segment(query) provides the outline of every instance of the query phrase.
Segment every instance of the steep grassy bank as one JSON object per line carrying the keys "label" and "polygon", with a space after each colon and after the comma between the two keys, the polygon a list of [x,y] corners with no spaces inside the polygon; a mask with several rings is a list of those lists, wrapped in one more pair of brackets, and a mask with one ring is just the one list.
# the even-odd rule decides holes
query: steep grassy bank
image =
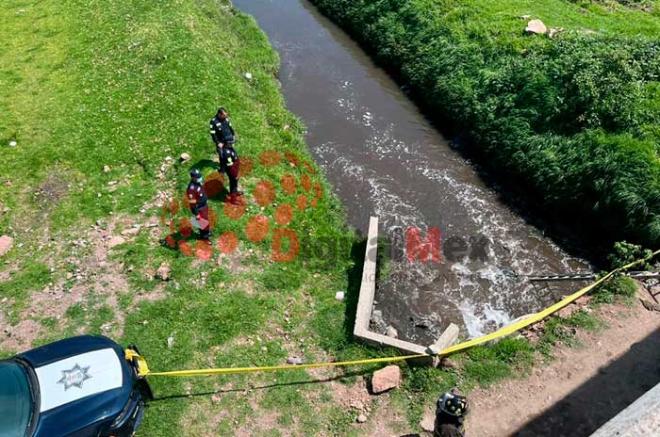
{"label": "steep grassy bank", "polygon": [[[444,129],[460,135],[459,139],[511,188],[520,190],[548,219],[571,223],[577,229],[594,234],[603,242],[626,238],[655,248],[660,242],[660,2],[512,1],[415,0],[404,2],[385,0],[312,0],[318,7],[361,41],[383,65],[392,70],[421,99]],[[523,31],[530,18],[541,18],[549,27],[565,29],[552,38],[545,36],[525,36]]]}

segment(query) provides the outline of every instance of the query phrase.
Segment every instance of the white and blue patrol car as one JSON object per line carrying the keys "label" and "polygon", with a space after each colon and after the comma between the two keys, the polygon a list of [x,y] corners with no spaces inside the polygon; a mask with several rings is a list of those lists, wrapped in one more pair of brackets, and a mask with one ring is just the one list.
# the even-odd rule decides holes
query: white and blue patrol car
{"label": "white and blue patrol car", "polygon": [[112,340],[99,336],[79,336],[46,345],[18,355],[9,359],[0,361],[0,437],[114,436],[120,437],[133,435],[142,420],[146,402],[152,398],[152,393],[145,379],[138,375],[137,361],[127,360],[124,349]]}

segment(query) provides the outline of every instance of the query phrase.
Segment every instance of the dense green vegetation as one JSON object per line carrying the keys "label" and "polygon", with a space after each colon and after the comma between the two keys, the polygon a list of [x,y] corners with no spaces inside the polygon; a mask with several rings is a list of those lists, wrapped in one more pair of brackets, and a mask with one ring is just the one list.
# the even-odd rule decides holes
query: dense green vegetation
{"label": "dense green vegetation", "polygon": [[[523,192],[549,221],[570,222],[610,243],[623,238],[653,247],[660,245],[660,1],[635,1],[578,1],[556,0],[543,1],[433,0],[312,0],[317,6],[367,46],[379,62],[393,71],[412,90],[446,130],[459,134],[459,139],[509,186]],[[545,35],[525,36],[524,28],[531,17],[541,19],[550,28],[564,29],[552,38]]]}

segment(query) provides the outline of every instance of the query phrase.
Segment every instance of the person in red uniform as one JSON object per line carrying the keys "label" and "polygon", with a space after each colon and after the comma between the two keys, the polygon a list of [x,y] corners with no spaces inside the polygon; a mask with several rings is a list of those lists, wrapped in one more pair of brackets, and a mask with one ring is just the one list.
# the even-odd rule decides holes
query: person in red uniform
{"label": "person in red uniform", "polygon": [[201,173],[197,168],[190,171],[191,180],[187,189],[187,196],[190,208],[191,211],[199,225],[200,233],[200,238],[206,240],[210,239],[210,227],[209,216],[208,199],[203,186],[203,182]]}

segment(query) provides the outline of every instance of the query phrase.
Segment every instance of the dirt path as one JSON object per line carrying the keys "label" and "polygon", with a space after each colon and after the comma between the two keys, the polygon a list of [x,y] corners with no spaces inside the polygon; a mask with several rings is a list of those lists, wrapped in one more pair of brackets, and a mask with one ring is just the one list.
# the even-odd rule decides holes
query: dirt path
{"label": "dirt path", "polygon": [[660,382],[660,313],[648,311],[637,301],[631,308],[609,305],[599,308],[598,313],[608,326],[604,331],[590,333],[582,331],[576,335],[582,346],[572,348],[563,346],[556,348],[555,359],[548,366],[536,368],[530,376],[520,380],[509,380],[487,389],[476,390],[469,395],[472,407],[467,428],[469,436],[587,436],[653,386]]}

